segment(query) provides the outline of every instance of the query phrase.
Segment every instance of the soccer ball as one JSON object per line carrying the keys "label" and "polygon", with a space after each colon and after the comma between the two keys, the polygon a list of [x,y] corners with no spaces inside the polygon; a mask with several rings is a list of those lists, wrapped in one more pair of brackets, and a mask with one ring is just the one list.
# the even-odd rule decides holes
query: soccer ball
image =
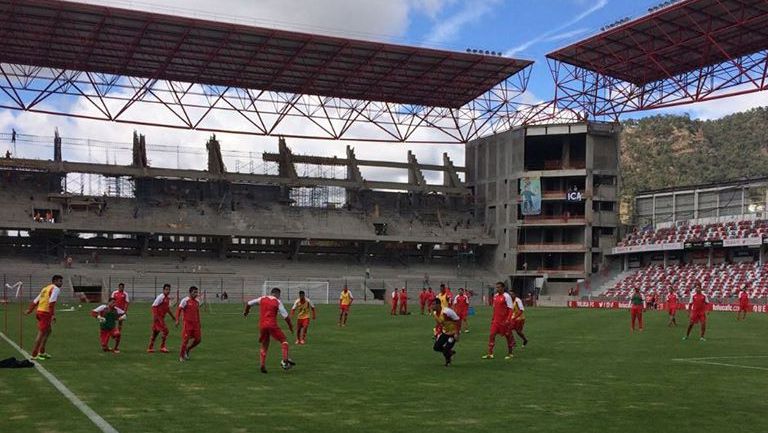
{"label": "soccer ball", "polygon": [[288,370],[292,368],[292,365],[284,360],[283,359],[280,363],[281,368],[285,370]]}

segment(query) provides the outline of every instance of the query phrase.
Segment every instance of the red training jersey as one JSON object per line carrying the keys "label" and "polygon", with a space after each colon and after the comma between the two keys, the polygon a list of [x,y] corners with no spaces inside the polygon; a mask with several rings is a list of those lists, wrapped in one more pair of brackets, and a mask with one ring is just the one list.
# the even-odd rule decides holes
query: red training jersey
{"label": "red training jersey", "polygon": [[666,302],[671,306],[676,306],[678,302],[678,298],[676,294],[674,293],[667,295]]}
{"label": "red training jersey", "polygon": [[427,291],[426,294],[426,298],[429,303],[435,302],[434,301],[436,294],[432,291]]}
{"label": "red training jersey", "polygon": [[111,297],[115,299],[115,306],[127,312],[127,308],[130,301],[127,292],[118,290],[116,290],[112,293]]}
{"label": "red training jersey", "polygon": [[694,312],[706,312],[706,306],[708,302],[707,296],[703,294],[694,293],[691,297],[690,303],[691,305],[691,310]]}
{"label": "red training jersey", "polygon": [[165,295],[166,294],[160,293],[155,299],[152,304],[152,311],[153,317],[157,318],[162,319],[170,312],[170,297]]}
{"label": "red training jersey", "polygon": [[408,297],[406,292],[401,291],[399,294],[400,303],[406,303]]}
{"label": "red training jersey", "polygon": [[469,299],[466,295],[462,294],[458,294],[454,300],[454,309],[457,310],[463,310],[468,308],[469,306]]}
{"label": "red training jersey", "polygon": [[261,329],[275,328],[278,327],[277,320],[278,312],[284,319],[288,317],[288,313],[281,301],[277,298],[273,296],[263,296],[247,302],[251,306],[259,304],[260,308],[260,312],[259,325]]}
{"label": "red training jersey", "polygon": [[740,303],[744,304],[748,304],[749,300],[749,296],[746,291],[742,290],[739,292],[739,296],[738,296]]}
{"label": "red training jersey", "polygon": [[493,308],[492,323],[497,324],[501,324],[506,323],[509,318],[513,308],[513,304],[512,299],[509,293],[504,293],[500,294],[496,293],[493,298]]}
{"label": "red training jersey", "polygon": [[188,296],[181,300],[177,309],[177,319],[179,311],[183,311],[183,322],[185,327],[200,327],[199,302],[196,298],[192,298]]}

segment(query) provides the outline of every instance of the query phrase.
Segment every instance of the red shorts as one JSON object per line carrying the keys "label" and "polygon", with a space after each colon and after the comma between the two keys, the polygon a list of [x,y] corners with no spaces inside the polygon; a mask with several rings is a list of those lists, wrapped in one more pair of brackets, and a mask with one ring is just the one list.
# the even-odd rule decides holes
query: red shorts
{"label": "red shorts", "polygon": [[110,336],[115,339],[119,338],[121,334],[119,328],[115,327],[115,328],[110,330],[100,329],[100,343],[102,347],[106,347],[108,344]]}
{"label": "red shorts", "polygon": [[36,318],[38,322],[37,324],[38,330],[43,332],[51,330],[52,326],[53,315],[49,312],[45,312],[37,311],[36,314]]}
{"label": "red shorts", "polygon": [[468,309],[455,309],[456,314],[457,314],[462,321],[466,320],[468,316]]}
{"label": "red shorts", "polygon": [[511,330],[522,332],[524,328],[525,320],[526,319],[519,319],[511,322],[510,329]]}
{"label": "red shorts", "polygon": [[678,308],[676,304],[669,304],[667,308],[669,315],[675,315]]}
{"label": "red shorts", "polygon": [[158,317],[154,317],[153,320],[152,331],[154,332],[158,332],[166,334],[168,333],[168,329],[163,318]]}
{"label": "red shorts", "polygon": [[740,303],[739,306],[739,311],[749,311],[749,307],[750,307],[749,303]]}
{"label": "red shorts", "polygon": [[500,334],[505,336],[509,334],[510,330],[508,324],[504,323],[498,323],[492,322],[491,325],[490,332],[490,336],[493,337]]}
{"label": "red shorts", "polygon": [[267,343],[271,337],[278,341],[282,343],[286,342],[286,338],[282,330],[278,327],[271,327],[267,328],[260,328],[260,334],[259,343]]}
{"label": "red shorts", "polygon": [[350,304],[345,305],[341,304],[340,305],[340,310],[343,312],[348,312],[350,308]]}
{"label": "red shorts", "polygon": [[699,323],[705,324],[707,319],[706,313],[704,312],[691,312],[690,319],[690,324],[694,324]]}
{"label": "red shorts", "polygon": [[308,318],[304,318],[302,319],[297,319],[297,327],[308,328],[310,321],[310,319]]}
{"label": "red shorts", "polygon": [[186,339],[190,339],[201,340],[201,328],[199,324],[193,325],[184,324],[182,334],[182,338]]}

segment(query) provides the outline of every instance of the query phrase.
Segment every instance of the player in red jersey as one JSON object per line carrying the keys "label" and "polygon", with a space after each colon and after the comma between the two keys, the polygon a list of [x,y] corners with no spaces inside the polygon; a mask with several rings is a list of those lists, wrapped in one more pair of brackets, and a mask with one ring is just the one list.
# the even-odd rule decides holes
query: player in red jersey
{"label": "player in red jersey", "polygon": [[741,289],[738,294],[738,303],[737,320],[746,320],[747,312],[751,310],[751,307],[749,301],[749,295],[747,291],[747,285],[745,284]]}
{"label": "player in red jersey", "polygon": [[285,319],[289,329],[293,334],[293,326],[288,313],[280,300],[281,290],[278,288],[273,288],[268,296],[264,296],[248,301],[245,307],[243,315],[247,317],[253,305],[260,305],[260,311],[259,323],[260,333],[260,372],[267,373],[265,363],[270,341],[270,337],[280,342],[282,351],[282,360],[281,365],[285,370],[295,366],[295,362],[289,357],[289,345],[284,334],[278,325],[276,320],[278,314]]}
{"label": "player in red jersey", "polygon": [[304,291],[299,291],[299,297],[295,302],[290,312],[291,319],[296,313],[297,317],[297,328],[296,333],[297,339],[295,344],[302,345],[306,344],[306,339],[308,328],[310,321],[310,311],[311,313],[311,320],[316,320],[316,310],[314,304],[305,295]]}
{"label": "player in red jersey", "polygon": [[26,313],[28,316],[34,310],[36,314],[38,332],[34,342],[31,358],[38,361],[48,359],[52,356],[47,353],[45,348],[48,339],[52,331],[52,324],[55,320],[55,307],[64,278],[60,275],[54,275],[52,278],[52,283],[44,287],[30,305]]}
{"label": "player in red jersey", "polygon": [[[127,292],[125,292],[125,286],[122,282],[118,284],[118,289],[114,291],[110,296],[115,299],[116,307],[127,313],[130,302]],[[118,324],[118,329],[122,330],[124,320],[120,320]]]}
{"label": "player in red jersey", "polygon": [[453,304],[453,311],[458,315],[460,319],[458,329],[458,334],[463,330],[465,332],[469,332],[468,322],[469,302],[469,298],[465,292],[464,288],[460,288],[458,294],[455,298]]}
{"label": "player in red jersey", "polygon": [[431,287],[427,287],[426,300],[426,304],[427,306],[431,306],[436,298],[436,294],[435,293]]}
{"label": "player in red jersey", "polygon": [[496,282],[496,293],[492,300],[493,309],[488,346],[488,353],[481,358],[486,359],[494,359],[495,336],[500,335],[505,337],[507,341],[508,355],[504,358],[508,360],[513,358],[512,352],[515,345],[515,341],[509,328],[511,318],[513,310],[513,301],[503,282]]}
{"label": "player in red jersey", "polygon": [[640,291],[639,287],[635,287],[630,297],[631,328],[631,332],[635,333],[636,327],[636,322],[639,326],[639,331],[643,331],[644,326],[643,319],[643,314],[647,306],[646,301],[643,295]]}
{"label": "player in red jersey", "polygon": [[399,292],[398,288],[395,288],[392,293],[391,296],[391,310],[390,314],[392,315],[396,315],[397,313],[397,308],[399,297]]}
{"label": "player in red jersey", "polygon": [[419,297],[420,315],[424,315],[427,301],[427,291],[426,287],[423,287],[421,292],[419,293]]}
{"label": "player in red jersey", "polygon": [[408,303],[408,297],[406,288],[402,288],[398,295],[399,309],[399,314],[403,315],[407,315],[408,313],[407,309]]}
{"label": "player in red jersey", "polygon": [[697,283],[696,291],[691,297],[689,306],[690,312],[690,322],[685,336],[682,340],[686,340],[688,339],[692,329],[695,324],[700,323],[700,340],[705,341],[704,335],[706,330],[707,310],[709,302],[707,296],[702,293],[701,285]]}
{"label": "player in red jersey", "polygon": [[[181,300],[177,308],[175,322],[177,328],[180,320],[183,318],[182,339],[179,361],[183,362],[190,359],[189,354],[193,348],[200,344],[201,340],[201,325],[199,313],[199,307],[200,303],[197,299],[199,290],[194,286],[189,287],[189,295]],[[192,344],[188,345],[190,340],[193,340]]]}
{"label": "player in red jersey", "polygon": [[678,309],[678,297],[675,291],[671,287],[668,294],[666,298],[666,308],[669,314],[669,318],[668,327],[677,326],[676,319],[676,313]]}
{"label": "player in red jersey", "polygon": [[[119,328],[119,324],[125,317],[125,312],[116,306],[117,302],[115,298],[109,298],[108,304],[100,306],[91,311],[91,315],[98,319],[100,328],[100,344],[104,352],[112,352],[116,354],[120,354],[119,346],[121,339],[121,333]],[[111,337],[116,342],[113,348],[109,349],[109,340]]]}
{"label": "player in red jersey", "polygon": [[152,332],[147,352],[154,353],[154,344],[158,335],[162,334],[160,351],[163,353],[169,353],[166,344],[167,338],[169,331],[165,323],[165,315],[168,314],[175,322],[176,318],[170,310],[170,297],[171,285],[167,283],[163,285],[162,293],[158,295],[153,302],[151,307],[153,320]]}

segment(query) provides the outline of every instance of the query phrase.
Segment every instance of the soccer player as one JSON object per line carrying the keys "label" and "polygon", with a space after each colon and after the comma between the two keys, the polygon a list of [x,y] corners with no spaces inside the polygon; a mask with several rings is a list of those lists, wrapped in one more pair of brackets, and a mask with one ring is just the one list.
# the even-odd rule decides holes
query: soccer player
{"label": "soccer player", "polygon": [[442,353],[445,359],[445,366],[447,367],[451,364],[452,356],[456,353],[453,348],[457,340],[457,335],[459,331],[460,319],[456,312],[449,307],[443,308],[440,301],[436,300],[433,303],[433,313],[436,323],[436,327],[442,330],[436,338],[433,346],[433,350]]}
{"label": "soccer player", "polygon": [[747,286],[748,285],[744,284],[738,294],[738,298],[739,306],[737,313],[737,320],[746,320],[747,312],[750,310],[749,295],[747,292]]}
{"label": "soccer player", "polygon": [[426,287],[423,287],[421,293],[420,291],[419,295],[420,315],[424,315],[425,311],[425,307],[427,306],[427,298],[428,296]]}
{"label": "soccer player", "polygon": [[311,319],[316,321],[316,310],[314,304],[305,295],[304,291],[299,291],[299,298],[294,303],[289,315],[292,317],[297,313],[297,329],[296,333],[297,339],[295,344],[300,345],[306,344],[306,337],[310,320],[310,311],[311,313]]}
{"label": "soccer player", "polygon": [[700,324],[700,341],[705,341],[704,335],[706,330],[707,310],[709,302],[708,301],[707,296],[702,293],[702,289],[700,283],[697,284],[695,293],[691,296],[689,305],[690,313],[690,320],[686,335],[682,340],[687,340],[689,337],[693,326],[698,323]]}
{"label": "soccer player", "polygon": [[[111,297],[115,299],[117,307],[127,313],[130,302],[127,292],[125,292],[125,286],[122,282],[118,284],[118,289],[112,292]],[[124,319],[118,323],[118,329],[122,330]]]}
{"label": "soccer player", "polygon": [[436,294],[435,293],[431,287],[428,287],[426,297],[426,304],[427,306],[431,306],[436,298]]}
{"label": "soccer player", "polygon": [[399,291],[396,287],[392,292],[391,297],[391,315],[396,315],[397,313],[397,308],[399,296]]}
{"label": "soccer player", "polygon": [[[189,295],[185,297],[180,301],[176,312],[175,324],[178,328],[179,320],[183,319],[182,338],[179,359],[181,363],[190,359],[189,355],[190,351],[201,343],[201,324],[199,312],[200,303],[197,299],[199,290],[196,286],[189,287]],[[188,343],[193,340],[192,345]]]}
{"label": "soccer player", "polygon": [[282,351],[282,360],[281,364],[285,370],[295,365],[295,363],[289,356],[289,345],[284,334],[278,325],[276,319],[278,314],[285,319],[289,329],[293,334],[293,326],[288,313],[280,300],[281,290],[278,288],[273,288],[268,296],[264,296],[248,301],[245,307],[243,315],[247,317],[253,305],[260,305],[260,311],[259,323],[260,333],[260,372],[267,373],[265,363],[270,341],[270,337],[280,342]]}
{"label": "soccer player", "polygon": [[676,319],[676,313],[678,309],[678,297],[675,291],[670,287],[666,300],[666,306],[669,316],[668,327],[677,326]]}
{"label": "soccer player", "polygon": [[399,314],[403,315],[407,315],[408,296],[406,288],[402,288],[399,294]]}
{"label": "soccer player", "polygon": [[36,316],[38,332],[35,339],[31,356],[33,360],[41,361],[52,357],[45,350],[47,341],[52,331],[52,324],[55,320],[55,307],[64,278],[60,275],[54,275],[52,278],[52,283],[44,287],[30,305],[26,313],[28,316],[32,311],[36,311]]}
{"label": "soccer player", "polygon": [[512,291],[513,303],[513,308],[510,325],[510,333],[513,331],[521,338],[523,347],[527,345],[528,341],[523,332],[525,323],[524,304],[521,298],[518,296],[516,291]]}
{"label": "soccer player", "polygon": [[459,333],[463,329],[465,333],[469,332],[468,323],[469,299],[464,289],[465,288],[459,288],[459,293],[454,300],[453,306],[454,305],[453,309],[460,319],[459,328]]}
{"label": "soccer player", "polygon": [[[117,299],[110,297],[107,304],[103,304],[92,310],[91,315],[99,320],[100,334],[100,343],[101,347],[104,352],[112,352],[116,354],[120,354],[119,346],[121,338],[121,332],[119,328],[119,323],[125,318],[125,311],[117,306]],[[115,343],[113,348],[109,349],[109,341],[111,337]]]}
{"label": "soccer player", "polygon": [[440,291],[436,297],[440,300],[442,308],[452,307],[452,298],[451,294],[445,284],[440,284]]}
{"label": "soccer player", "polygon": [[506,361],[513,358],[512,352],[515,346],[515,341],[509,328],[513,307],[513,301],[503,282],[496,282],[496,293],[493,298],[493,309],[488,346],[488,353],[481,358],[486,359],[494,359],[495,336],[500,335],[505,337],[507,341],[508,354],[505,357]]}
{"label": "soccer player", "polygon": [[347,322],[350,307],[354,299],[350,290],[345,286],[340,295],[339,302],[340,309],[339,322],[339,326],[345,327]]}
{"label": "soccer player", "polygon": [[153,320],[152,332],[147,352],[154,353],[154,344],[158,335],[162,334],[160,351],[163,353],[169,353],[166,344],[167,338],[169,331],[165,323],[165,315],[168,314],[175,321],[176,319],[170,309],[170,297],[171,285],[167,283],[163,285],[162,293],[158,295],[153,302],[151,307]]}
{"label": "soccer player", "polygon": [[636,322],[638,322],[639,327],[639,331],[643,331],[643,313],[646,307],[646,303],[644,297],[639,291],[639,287],[635,287],[630,297],[630,301],[631,325],[631,332],[634,332],[636,328]]}

